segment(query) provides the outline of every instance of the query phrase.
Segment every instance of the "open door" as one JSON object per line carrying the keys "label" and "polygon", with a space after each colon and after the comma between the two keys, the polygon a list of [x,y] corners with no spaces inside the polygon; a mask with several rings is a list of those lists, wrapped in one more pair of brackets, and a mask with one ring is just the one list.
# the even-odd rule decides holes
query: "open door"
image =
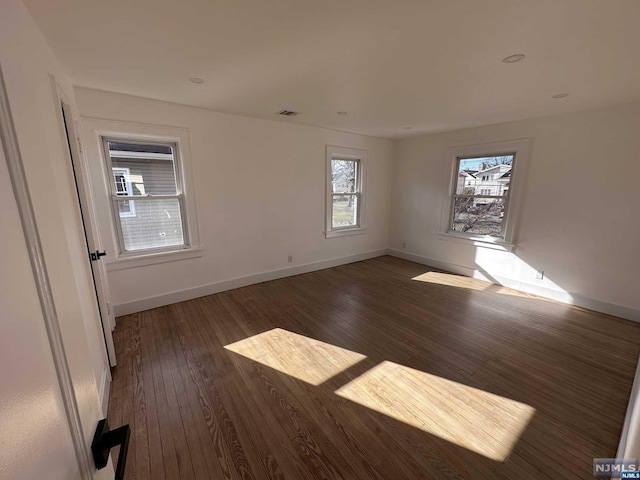
{"label": "open door", "polygon": [[90,264],[95,290],[97,305],[101,320],[103,334],[110,366],[114,367],[116,363],[116,357],[112,334],[115,327],[115,320],[110,303],[110,298],[105,263],[100,259],[107,253],[101,248],[99,231],[93,206],[91,188],[87,174],[87,170],[84,166],[76,111],[71,104],[65,101],[64,97],[58,92],[58,97],[60,101],[60,110],[69,153],[69,159],[71,163],[84,231],[87,249],[87,260]]}

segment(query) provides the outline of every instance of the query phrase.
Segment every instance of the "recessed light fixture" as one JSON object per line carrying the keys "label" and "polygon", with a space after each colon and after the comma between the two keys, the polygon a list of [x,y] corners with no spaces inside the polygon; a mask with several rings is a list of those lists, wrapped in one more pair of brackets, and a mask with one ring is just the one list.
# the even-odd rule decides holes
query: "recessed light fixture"
{"label": "recessed light fixture", "polygon": [[564,98],[569,96],[569,93],[562,93],[554,95],[553,94],[552,98],[557,99],[559,99]]}
{"label": "recessed light fixture", "polygon": [[515,63],[520,61],[524,59],[526,55],[522,54],[514,54],[502,59],[503,63]]}
{"label": "recessed light fixture", "polygon": [[414,128],[410,126],[406,126],[402,128],[405,130],[411,130]]}
{"label": "recessed light fixture", "polygon": [[347,112],[345,111],[340,111],[336,113],[339,115],[344,116],[348,115],[347,114]]}
{"label": "recessed light fixture", "polygon": [[195,84],[200,84],[204,83],[204,80],[202,78],[196,77],[191,77],[193,78],[189,78],[189,81]]}

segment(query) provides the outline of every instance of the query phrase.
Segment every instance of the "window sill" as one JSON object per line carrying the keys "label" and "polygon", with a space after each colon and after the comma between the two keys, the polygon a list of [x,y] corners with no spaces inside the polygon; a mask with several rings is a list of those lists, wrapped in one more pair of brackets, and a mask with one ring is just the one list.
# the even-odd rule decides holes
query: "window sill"
{"label": "window sill", "polygon": [[351,228],[339,229],[325,232],[325,236],[328,240],[328,238],[333,238],[347,236],[355,235],[364,234],[367,228],[361,227],[357,228]]}
{"label": "window sill", "polygon": [[170,251],[158,252],[129,256],[120,257],[106,261],[106,268],[108,272],[157,264],[200,257],[204,255],[204,249],[200,247],[195,247],[186,249]]}
{"label": "window sill", "polygon": [[481,236],[474,236],[451,233],[437,233],[440,240],[450,241],[478,247],[494,249],[497,250],[510,252],[514,250],[515,246],[514,244],[497,239],[489,238]]}

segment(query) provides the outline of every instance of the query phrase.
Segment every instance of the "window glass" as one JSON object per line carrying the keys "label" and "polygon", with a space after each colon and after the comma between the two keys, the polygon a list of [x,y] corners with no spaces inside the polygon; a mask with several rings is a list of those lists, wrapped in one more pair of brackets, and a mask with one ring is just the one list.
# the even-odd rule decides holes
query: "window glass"
{"label": "window glass", "polygon": [[351,160],[332,159],[331,163],[332,179],[332,191],[335,193],[340,193],[347,192],[354,193],[356,189],[357,161]]}
{"label": "window glass", "polygon": [[[136,200],[136,216],[122,220],[122,233],[125,251],[130,251],[184,245],[184,240],[180,205],[178,199],[163,199],[159,200],[147,199]],[[118,200],[118,205],[122,204],[123,200]]]}
{"label": "window glass", "polygon": [[353,226],[357,225],[357,197],[353,195],[346,196],[334,195],[333,198],[333,203],[332,226],[336,228]]}
{"label": "window glass", "polygon": [[332,216],[331,214],[332,228],[336,229],[356,226],[358,225],[359,167],[359,160],[331,159],[331,166]]}

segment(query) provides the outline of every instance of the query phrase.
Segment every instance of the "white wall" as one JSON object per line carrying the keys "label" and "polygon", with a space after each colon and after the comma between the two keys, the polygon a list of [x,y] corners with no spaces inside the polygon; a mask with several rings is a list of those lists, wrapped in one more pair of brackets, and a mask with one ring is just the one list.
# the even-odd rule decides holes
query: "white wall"
{"label": "white wall", "polygon": [[[640,320],[640,304],[638,274],[640,267],[638,200],[640,172],[640,102],[620,106],[405,139],[397,142],[393,169],[392,212],[390,227],[390,245],[392,249],[422,257],[434,264],[468,273],[483,273],[505,284],[596,309],[603,309]],[[480,248],[442,239],[438,234],[444,193],[448,186],[444,180],[448,147],[495,142],[526,137],[532,138],[532,150],[525,181],[526,185],[516,236],[516,248],[512,253]],[[545,280],[535,280],[535,269],[545,270]]]}
{"label": "white wall", "polygon": [[[5,0],[0,3],[0,58],[41,239],[69,365],[82,418],[84,432],[89,444],[98,419],[102,417],[94,370],[100,373],[106,365],[106,356],[89,280],[89,270],[70,173],[49,74],[54,74],[62,89],[72,97],[72,88],[24,5],[19,0]],[[77,477],[77,467],[70,458],[73,452],[47,337],[14,198],[8,177],[5,160],[2,155],[0,174],[2,181],[2,231],[0,285],[2,309],[0,343],[0,421],[3,436],[0,451],[0,478],[37,478],[68,479]]]}
{"label": "white wall", "polygon": [[[387,248],[392,151],[392,141],[324,129],[241,117],[151,100],[84,89],[76,89],[76,97],[82,116],[182,127],[189,130],[192,173],[195,187],[201,244],[204,248],[204,257],[109,272],[112,301],[116,306],[130,304],[124,311],[135,309],[139,300],[259,273]],[[324,239],[325,173],[325,148],[327,144],[368,150],[366,206],[366,233],[361,235]],[[110,220],[102,227],[111,259],[115,249],[111,236]],[[95,142],[95,138],[85,135],[85,142]],[[293,256],[293,264],[286,263],[289,255]],[[90,162],[101,161],[94,154]],[[106,192],[101,197],[104,209]],[[123,313],[123,308],[116,308],[116,313]]]}

